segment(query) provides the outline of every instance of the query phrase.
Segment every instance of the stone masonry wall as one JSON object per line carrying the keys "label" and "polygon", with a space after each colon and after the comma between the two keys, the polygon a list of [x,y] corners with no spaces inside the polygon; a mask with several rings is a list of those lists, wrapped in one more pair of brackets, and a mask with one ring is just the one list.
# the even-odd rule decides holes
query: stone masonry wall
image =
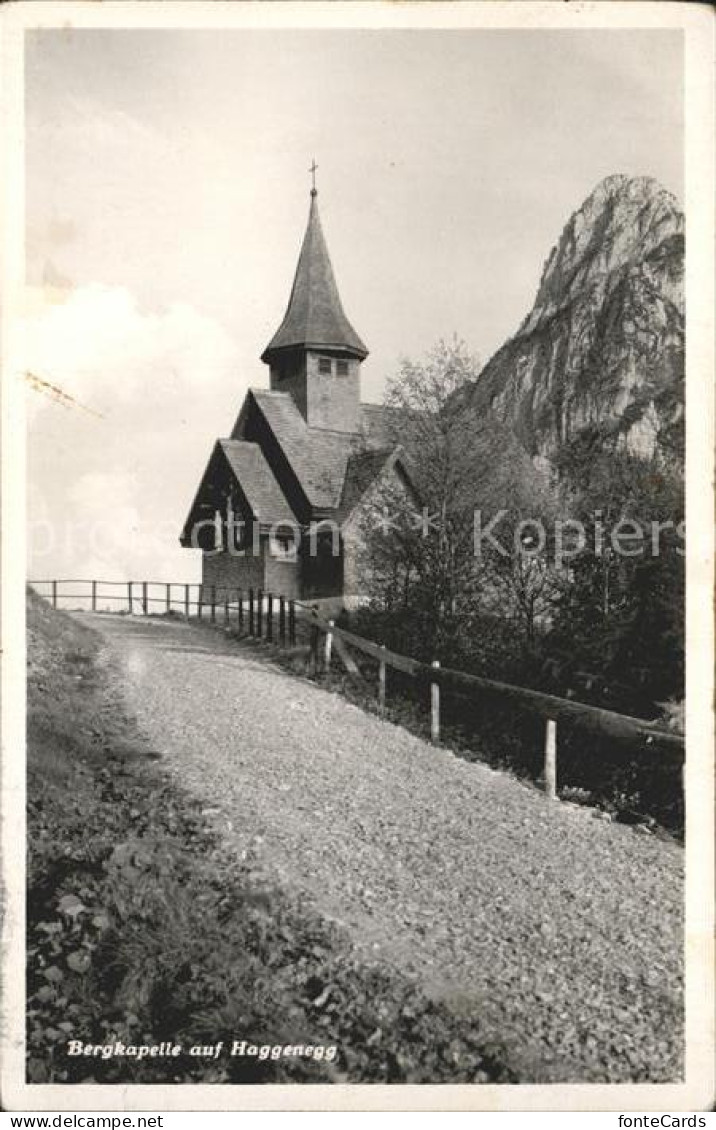
{"label": "stone masonry wall", "polygon": [[204,552],[202,564],[202,600],[207,603],[211,600],[212,585],[216,587],[216,597],[219,602],[236,596],[236,590],[241,589],[245,592],[250,588],[259,589],[264,587],[265,569],[265,544],[262,539],[260,556],[255,556],[249,552],[243,557],[223,552],[216,554]]}
{"label": "stone masonry wall", "polygon": [[319,361],[321,354],[309,352],[307,358],[308,422],[310,426],[355,434],[360,428],[360,363],[355,359],[348,359],[348,376],[338,376],[336,370],[338,358],[332,357],[332,372],[328,374],[319,373]]}
{"label": "stone masonry wall", "polygon": [[[272,365],[270,371],[270,383],[273,390],[290,393],[304,418],[310,426],[343,432],[356,433],[360,426],[360,362],[354,358],[339,357],[326,351],[314,352],[309,350],[304,354],[287,354]],[[319,372],[319,358],[328,358],[331,362],[331,373]],[[348,366],[348,374],[338,375],[337,364],[339,360]]]}

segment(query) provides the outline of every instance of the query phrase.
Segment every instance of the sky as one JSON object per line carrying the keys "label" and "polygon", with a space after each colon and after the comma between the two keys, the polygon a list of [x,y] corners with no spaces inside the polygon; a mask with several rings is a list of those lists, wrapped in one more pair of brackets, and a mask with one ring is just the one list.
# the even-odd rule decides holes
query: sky
{"label": "sky", "polygon": [[[570,216],[603,177],[615,173],[653,176],[683,201],[682,43],[680,32],[605,30],[314,31],[302,30],[55,30],[26,33],[26,255],[27,309],[21,366],[36,378],[28,390],[29,575],[197,581],[197,553],[178,548],[178,535],[215,439],[229,433],[248,386],[267,386],[268,373],[258,358],[283,316],[308,213],[311,161],[315,156],[321,216],[346,313],[371,352],[363,367],[363,399],[380,402],[385,382],[406,356],[417,360],[438,340],[458,335],[484,362],[517,328],[532,305],[544,262]],[[38,379],[59,389],[74,402],[39,391]]]}

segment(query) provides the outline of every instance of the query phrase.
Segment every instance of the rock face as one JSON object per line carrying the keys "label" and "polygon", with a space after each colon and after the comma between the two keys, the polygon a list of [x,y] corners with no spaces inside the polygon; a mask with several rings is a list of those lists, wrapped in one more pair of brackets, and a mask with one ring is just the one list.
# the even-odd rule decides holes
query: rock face
{"label": "rock face", "polygon": [[683,277],[684,245],[684,218],[674,197],[654,180],[617,175],[603,180],[569,221],[545,265],[534,306],[515,335],[487,363],[474,387],[478,406],[510,426],[535,461],[552,460],[566,444],[588,431],[615,436],[633,452],[648,456],[656,452],[679,459],[683,419],[684,337]]}

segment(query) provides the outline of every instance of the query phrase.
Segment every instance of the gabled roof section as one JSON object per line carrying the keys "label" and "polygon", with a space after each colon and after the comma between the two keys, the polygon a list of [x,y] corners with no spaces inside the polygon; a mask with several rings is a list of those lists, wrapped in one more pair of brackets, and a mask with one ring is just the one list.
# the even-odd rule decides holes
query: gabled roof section
{"label": "gabled roof section", "polygon": [[334,349],[347,352],[361,359],[367,357],[368,351],[348,320],[343,310],[318,212],[316,191],[312,190],[308,224],[301,249],[288,307],[281,325],[262,355],[262,360],[268,362],[272,353],[280,349],[302,347]]}
{"label": "gabled roof section", "polygon": [[395,442],[393,428],[389,426],[384,413],[391,411],[379,405],[363,405],[362,432],[352,435],[309,427],[291,395],[286,392],[250,389],[233,431],[231,443],[243,447],[258,447],[257,443],[245,441],[243,437],[253,440],[257,433],[251,422],[253,413],[258,410],[296,478],[311,509],[323,513],[339,511],[341,516],[347,516],[369,487],[384,470],[389,461],[397,462],[410,481],[414,482],[413,469],[405,450]]}
{"label": "gabled roof section", "polygon": [[386,448],[393,447],[400,432],[400,422],[403,414],[399,408],[379,404],[363,403],[361,407],[361,432],[365,445],[372,448]]}
{"label": "gabled roof section", "polygon": [[218,443],[245,498],[254,517],[261,523],[272,524],[282,521],[296,522],[296,517],[273,474],[258,444],[232,439],[220,439]]}
{"label": "gabled roof section", "polygon": [[347,464],[340,506],[340,519],[342,520],[350,514],[358,504],[365,494],[382,473],[391,455],[390,450],[372,450],[356,451],[350,455]]}
{"label": "gabled roof section", "polygon": [[410,465],[401,446],[381,449],[366,449],[354,451],[348,459],[338,517],[339,522],[344,522],[359,505],[369,491],[387,471],[396,470],[417,503],[418,495],[413,484],[410,472]]}
{"label": "gabled roof section", "polygon": [[221,439],[216,441],[179,540],[185,546],[191,545],[192,529],[197,523],[211,520],[215,511],[221,508],[227,495],[235,490],[239,497],[251,511],[250,516],[264,526],[284,522],[296,523],[296,518],[258,445],[234,439]]}
{"label": "gabled roof section", "polygon": [[282,392],[255,390],[251,393],[292,467],[311,506],[317,509],[334,509],[339,503],[347,459],[355,438],[345,434],[309,428],[290,394]]}

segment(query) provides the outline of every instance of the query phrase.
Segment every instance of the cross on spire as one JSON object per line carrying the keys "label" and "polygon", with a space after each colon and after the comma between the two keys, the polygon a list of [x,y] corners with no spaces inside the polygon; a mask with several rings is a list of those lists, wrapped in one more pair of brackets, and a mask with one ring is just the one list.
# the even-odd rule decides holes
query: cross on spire
{"label": "cross on spire", "polygon": [[318,166],[315,161],[315,158],[312,159],[312,164],[308,171],[311,173],[312,179],[312,184],[311,195],[315,196],[317,194],[316,183],[316,178],[315,176]]}

